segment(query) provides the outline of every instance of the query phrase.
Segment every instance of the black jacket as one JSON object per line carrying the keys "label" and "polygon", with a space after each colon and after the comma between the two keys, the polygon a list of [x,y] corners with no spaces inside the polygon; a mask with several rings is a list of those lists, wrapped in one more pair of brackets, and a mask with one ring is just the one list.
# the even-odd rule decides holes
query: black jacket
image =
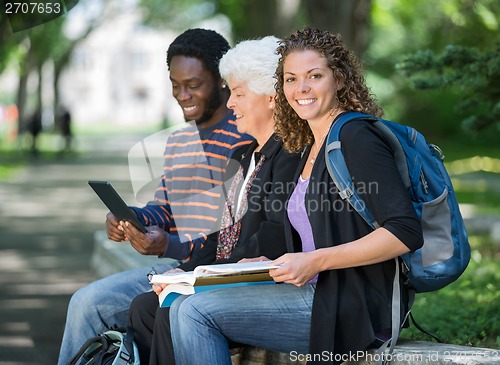
{"label": "black jacket", "polygon": [[[253,181],[251,188],[248,194],[248,209],[242,219],[240,237],[229,259],[222,259],[215,261],[218,238],[218,231],[209,235],[203,247],[187,262],[178,267],[184,270],[191,271],[198,265],[236,262],[243,258],[265,256],[272,260],[286,253],[286,247],[283,223],[287,198],[295,186],[293,178],[300,158],[300,154],[290,154],[284,151],[280,140],[273,134],[259,152],[267,157],[261,169]],[[245,175],[258,142],[254,141],[251,145],[238,149],[233,155],[232,159],[240,162],[244,169]],[[237,164],[231,163],[228,172],[229,176],[233,175],[236,171]]]}
{"label": "black jacket", "polygon": [[[354,268],[325,271],[319,274],[313,305],[309,354],[322,354],[324,350],[329,354],[348,354],[363,350],[373,342],[379,334],[391,328],[391,311],[392,283],[395,271],[394,259],[382,263]],[[353,121],[343,128],[340,138],[346,163],[354,182],[377,222],[396,236],[413,251],[421,247],[423,241],[420,222],[402,182],[389,146],[375,127],[364,121]],[[336,188],[327,171],[325,157],[325,145],[319,153],[311,175],[305,198],[305,202],[316,248],[330,247],[355,240],[364,236],[372,231],[360,215],[351,208],[347,202],[341,199]],[[298,234],[286,218],[285,224],[287,243],[289,252],[301,251],[301,242]],[[294,178],[297,179],[307,159],[307,150]],[[339,364],[343,361],[322,361],[321,363]]]}

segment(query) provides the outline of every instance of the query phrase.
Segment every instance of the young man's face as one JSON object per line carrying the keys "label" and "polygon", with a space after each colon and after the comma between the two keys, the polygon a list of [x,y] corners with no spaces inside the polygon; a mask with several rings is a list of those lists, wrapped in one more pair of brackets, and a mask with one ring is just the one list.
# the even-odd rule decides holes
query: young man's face
{"label": "young man's face", "polygon": [[221,86],[209,71],[205,69],[203,62],[197,58],[182,56],[174,56],[171,61],[170,66],[170,77],[172,84],[172,94],[178,102],[182,109],[186,121],[194,120],[198,125],[205,124],[212,124],[219,120],[223,115],[215,115],[217,110],[225,107],[225,101],[221,93]]}

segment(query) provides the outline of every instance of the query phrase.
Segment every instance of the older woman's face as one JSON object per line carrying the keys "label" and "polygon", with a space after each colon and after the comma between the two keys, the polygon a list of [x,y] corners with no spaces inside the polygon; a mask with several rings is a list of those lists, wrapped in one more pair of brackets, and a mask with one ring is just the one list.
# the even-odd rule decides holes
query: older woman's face
{"label": "older woman's face", "polygon": [[259,132],[268,129],[269,123],[273,123],[273,107],[270,96],[257,94],[249,89],[245,83],[230,79],[228,83],[231,93],[227,103],[227,107],[233,110],[236,117],[237,128],[240,133],[246,133],[256,138],[259,136]]}
{"label": "older woman's face", "polygon": [[285,97],[291,106],[302,119],[310,121],[320,120],[330,114],[333,108],[337,107],[338,101],[336,95],[339,86],[333,76],[333,72],[327,65],[327,61],[322,55],[312,50],[294,51],[285,57],[283,66],[284,74],[283,84]]}

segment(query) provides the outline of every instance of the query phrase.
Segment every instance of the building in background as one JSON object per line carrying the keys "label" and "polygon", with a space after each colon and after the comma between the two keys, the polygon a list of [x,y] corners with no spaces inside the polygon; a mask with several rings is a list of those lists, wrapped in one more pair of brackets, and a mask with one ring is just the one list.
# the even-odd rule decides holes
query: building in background
{"label": "building in background", "polygon": [[139,15],[133,11],[115,17],[91,33],[74,51],[70,64],[61,77],[59,86],[62,104],[71,111],[73,119],[77,124],[109,123],[117,125],[157,124],[165,119],[178,120],[182,117],[175,101],[171,95],[171,88],[166,61],[166,50],[176,35],[172,32],[155,30],[142,26]]}

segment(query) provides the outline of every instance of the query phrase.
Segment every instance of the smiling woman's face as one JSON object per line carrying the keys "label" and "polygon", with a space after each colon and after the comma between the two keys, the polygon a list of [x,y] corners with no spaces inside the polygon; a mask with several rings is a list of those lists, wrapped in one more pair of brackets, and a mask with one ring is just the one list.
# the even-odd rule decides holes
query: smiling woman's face
{"label": "smiling woman's face", "polygon": [[288,102],[298,115],[303,119],[312,122],[320,120],[330,113],[338,105],[337,92],[339,86],[334,77],[333,72],[327,65],[326,59],[322,55],[315,51],[311,50],[303,50],[299,51],[295,51],[287,55],[283,65],[284,76],[284,93]]}

